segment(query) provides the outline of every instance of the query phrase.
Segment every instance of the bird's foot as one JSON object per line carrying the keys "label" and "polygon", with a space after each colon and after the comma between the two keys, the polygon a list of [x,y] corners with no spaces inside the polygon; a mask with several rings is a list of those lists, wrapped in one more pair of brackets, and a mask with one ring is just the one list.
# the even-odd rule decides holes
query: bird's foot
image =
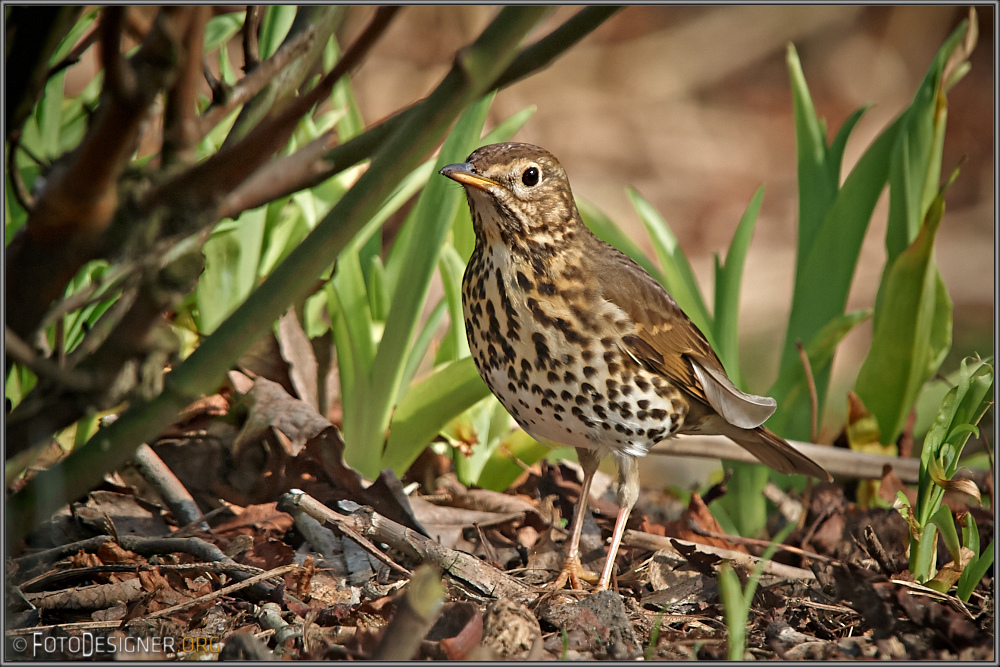
{"label": "bird's foot", "polygon": [[578,558],[573,558],[565,561],[557,577],[552,581],[545,585],[545,588],[554,591],[562,590],[568,583],[571,589],[576,590],[582,590],[581,580],[594,585],[599,579],[599,574],[584,569]]}

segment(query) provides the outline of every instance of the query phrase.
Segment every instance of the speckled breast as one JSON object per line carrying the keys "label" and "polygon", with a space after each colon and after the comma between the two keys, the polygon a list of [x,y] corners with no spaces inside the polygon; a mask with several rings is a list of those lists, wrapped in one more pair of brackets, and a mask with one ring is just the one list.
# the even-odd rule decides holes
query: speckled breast
{"label": "speckled breast", "polygon": [[678,390],[661,377],[641,366],[617,344],[627,319],[621,309],[601,298],[595,289],[587,286],[587,277],[571,264],[544,273],[523,258],[511,254],[503,244],[477,245],[463,278],[463,305],[466,331],[472,357],[486,384],[525,431],[543,442],[642,456],[654,443],[676,433],[682,426],[688,405]]}

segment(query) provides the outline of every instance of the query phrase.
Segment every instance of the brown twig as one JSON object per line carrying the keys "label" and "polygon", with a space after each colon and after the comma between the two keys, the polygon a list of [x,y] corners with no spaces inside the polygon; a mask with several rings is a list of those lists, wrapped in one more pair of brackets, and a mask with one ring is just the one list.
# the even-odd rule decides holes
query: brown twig
{"label": "brown twig", "polygon": [[[329,148],[326,154],[312,162],[306,160],[306,156],[293,155],[275,161],[265,167],[271,183],[280,178],[284,188],[269,187],[270,199],[265,200],[248,192],[235,195],[225,207],[229,218],[255,206],[237,207],[238,202],[254,203],[258,206],[270,201],[316,185],[371,156],[388,136],[398,129],[425,101],[420,99],[377,123],[362,134],[335,148],[332,140],[326,142]],[[493,85],[494,90],[505,88],[547,67],[553,60],[616,12],[622,7],[586,7],[549,34],[522,50],[511,64]]]}
{"label": "brown twig", "polygon": [[[705,529],[697,521],[688,521],[688,528],[694,533],[700,536],[726,541],[735,544],[741,544],[747,546],[752,546],[764,550],[771,546],[771,541],[725,534]],[[840,562],[835,559],[824,556],[789,545],[781,544],[776,544],[776,549],[798,555],[802,557],[817,560],[824,563],[835,563]]]}
{"label": "brown twig", "polygon": [[[665,550],[678,553],[673,542],[693,547],[700,551],[716,555],[726,559],[745,562],[749,561],[751,568],[762,560],[742,552],[706,545],[677,538],[665,537],[628,529],[626,529],[622,542],[622,546],[630,546],[654,551]],[[772,561],[764,561],[764,573],[786,578],[811,580],[816,578],[811,571],[786,565]],[[729,539],[729,535],[724,538]]]}
{"label": "brown twig", "polygon": [[309,93],[293,100],[275,116],[262,122],[250,131],[242,140],[222,149],[212,157],[159,187],[152,190],[143,201],[144,209],[151,210],[160,205],[168,203],[196,210],[204,210],[214,205],[218,198],[232,191],[286,144],[299,120],[319,101],[329,96],[335,83],[360,63],[364,56],[386,29],[399,7],[381,7],[369,25],[335,66]]}
{"label": "brown twig", "polygon": [[479,592],[490,596],[526,599],[534,597],[534,592],[530,587],[468,554],[445,547],[365,507],[350,515],[339,515],[302,491],[293,490],[280,498],[279,506],[298,507],[321,522],[332,524],[342,531],[346,527],[359,534],[387,544],[391,547],[416,560],[436,565],[453,576],[469,584]]}
{"label": "brown twig", "polygon": [[818,396],[809,358],[801,341],[796,341],[796,345],[805,375],[810,401],[811,411],[810,416],[811,420],[810,425],[810,439],[815,442],[817,438],[818,406]]}
{"label": "brown twig", "polygon": [[866,525],[863,530],[863,536],[866,549],[878,564],[884,574],[891,576],[897,573],[897,570],[874,531],[871,525]]}
{"label": "brown twig", "polygon": [[153,619],[163,617],[199,604],[225,596],[263,581],[281,576],[300,567],[295,564],[287,564],[248,578],[215,591],[201,596],[143,616],[142,619]]}
{"label": "brown twig", "polygon": [[200,80],[205,28],[211,9],[204,4],[193,8],[183,37],[182,48],[178,51],[181,61],[178,75],[167,91],[164,112],[163,141],[161,159],[162,166],[178,164],[187,165],[195,162],[197,144],[200,139],[196,115],[197,99],[197,87]]}
{"label": "brown twig", "polygon": [[158,14],[153,28],[134,57],[127,63],[119,52],[124,12],[123,7],[109,7],[101,18],[102,58],[107,72],[103,101],[83,141],[67,162],[54,168],[22,231],[8,246],[6,271],[7,281],[7,323],[23,338],[30,338],[49,305],[61,295],[72,276],[100,247],[118,206],[118,179],[134,152],[146,112],[172,71],[177,45],[173,35],[186,15],[183,9],[164,9]]}
{"label": "brown twig", "polygon": [[[921,462],[917,459],[869,454],[848,449],[795,441],[791,441],[792,446],[818,463],[836,477],[863,479],[882,479],[884,465],[891,465],[897,476],[906,484],[919,483],[919,467]],[[648,455],[727,459],[750,463],[760,463],[757,459],[736,444],[721,436],[690,435],[672,438],[659,442]],[[968,476],[981,487],[985,482],[988,472],[980,469],[968,470]]]}
{"label": "brown twig", "polygon": [[34,199],[24,183],[20,169],[17,168],[16,160],[17,152],[20,147],[20,130],[12,134],[7,151],[7,173],[12,186],[12,193],[18,204],[30,214],[34,206]]}
{"label": "brown twig", "polygon": [[246,11],[246,16],[242,32],[243,36],[244,72],[248,73],[260,64],[258,33],[261,24],[263,11],[263,7],[256,5],[248,5]]}
{"label": "brown twig", "polygon": [[200,520],[204,530],[208,530],[208,526],[205,522],[201,512],[193,498],[183,484],[148,444],[143,443],[137,450],[134,459],[134,464],[142,475],[159,493],[167,504],[174,516],[180,523],[189,524]]}
{"label": "brown twig", "polygon": [[272,56],[249,71],[243,78],[224,93],[219,104],[214,104],[205,111],[198,121],[199,125],[198,134],[202,138],[236,107],[249,101],[291,63],[302,56],[310,47],[311,41],[315,39],[315,30],[307,29],[283,45]]}
{"label": "brown twig", "polygon": [[40,378],[48,378],[63,387],[80,391],[92,391],[96,385],[95,380],[89,374],[61,367],[49,359],[39,356],[9,327],[5,327],[5,351],[13,361],[21,364],[30,369]]}

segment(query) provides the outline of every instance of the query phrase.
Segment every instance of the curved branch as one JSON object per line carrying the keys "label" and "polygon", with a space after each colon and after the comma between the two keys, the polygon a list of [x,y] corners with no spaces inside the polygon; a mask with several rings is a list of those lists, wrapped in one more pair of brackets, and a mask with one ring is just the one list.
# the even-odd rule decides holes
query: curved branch
{"label": "curved branch", "polygon": [[[227,197],[220,210],[220,217],[234,218],[244,211],[317,185],[360,162],[371,157],[387,138],[411,117],[426,100],[419,100],[339,146],[333,147],[335,136],[332,131],[315,140],[293,155],[280,158],[261,168],[260,172],[237,188]],[[545,69],[556,58],[624,7],[586,7],[550,33],[524,49],[495,81],[491,89],[502,89]],[[328,149],[321,153],[316,149],[324,144]]]}
{"label": "curved branch", "polygon": [[167,93],[164,114],[163,144],[160,164],[166,167],[175,164],[191,164],[195,162],[197,144],[200,139],[196,115],[197,101],[197,87],[200,81],[205,27],[210,15],[210,8],[204,4],[193,8],[189,23],[184,33],[182,45],[178,52],[181,61],[179,74]]}

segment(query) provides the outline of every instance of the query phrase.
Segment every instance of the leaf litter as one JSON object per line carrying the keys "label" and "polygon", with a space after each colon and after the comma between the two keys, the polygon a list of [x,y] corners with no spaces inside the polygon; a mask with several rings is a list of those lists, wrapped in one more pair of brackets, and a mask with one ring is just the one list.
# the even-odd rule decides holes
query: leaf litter
{"label": "leaf litter", "polygon": [[[232,373],[232,391],[200,401],[153,448],[202,508],[202,521],[180,523],[155,487],[129,467],[105,478],[104,485],[50,518],[7,562],[7,637],[71,637],[87,631],[107,637],[172,637],[171,652],[93,655],[97,658],[379,659],[681,660],[726,658],[727,631],[717,581],[720,564],[729,561],[744,583],[766,543],[727,537],[696,492],[686,505],[667,492],[645,490],[628,527],[612,592],[551,591],[543,587],[560,567],[566,523],[581,490],[576,466],[543,462],[530,468],[504,493],[465,487],[451,472],[448,458],[427,450],[401,481],[387,469],[372,484],[344,463],[340,431],[307,402],[288,394],[289,385]],[[915,583],[906,568],[907,525],[895,509],[856,507],[838,484],[821,483],[799,499],[804,516],[765,569],[747,616],[747,658],[799,660],[822,659],[993,660],[994,618],[992,567],[966,603]],[[599,570],[617,509],[608,492],[594,499],[580,544],[585,568]],[[993,538],[992,514],[972,505],[969,495],[954,492],[945,501],[952,509],[972,512],[984,544]],[[879,489],[889,502],[904,486],[887,468]],[[724,483],[705,494],[709,502],[725,492]],[[607,489],[609,480],[597,480],[595,490]],[[65,651],[48,659],[79,657]],[[951,560],[942,546],[938,563]]]}

